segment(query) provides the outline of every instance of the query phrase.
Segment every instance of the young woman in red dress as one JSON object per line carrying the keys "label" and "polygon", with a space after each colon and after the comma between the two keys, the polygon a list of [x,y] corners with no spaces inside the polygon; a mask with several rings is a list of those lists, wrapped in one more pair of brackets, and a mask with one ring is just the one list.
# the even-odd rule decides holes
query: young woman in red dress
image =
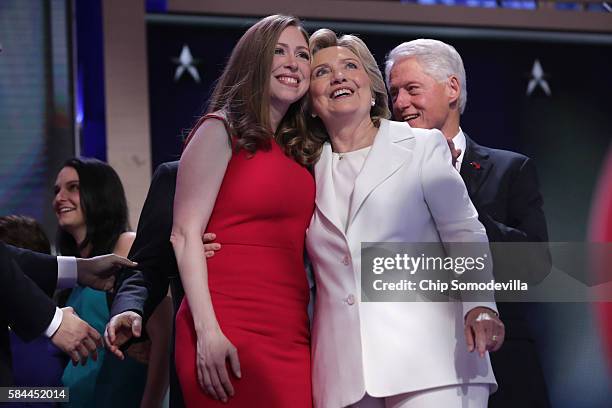
{"label": "young woman in red dress", "polygon": [[[304,98],[310,83],[310,57],[307,34],[296,18],[276,15],[264,18],[249,29],[238,42],[213,93],[207,114],[201,118],[189,136],[179,165],[171,240],[186,294],[176,319],[176,367],[187,407],[220,406],[282,408],[312,408],[309,327],[307,313],[309,290],[303,264],[305,232],[314,208],[315,187],[313,177],[307,168],[316,156],[312,142],[304,137]],[[201,237],[204,231],[214,231],[224,248],[209,259],[205,257]]]}

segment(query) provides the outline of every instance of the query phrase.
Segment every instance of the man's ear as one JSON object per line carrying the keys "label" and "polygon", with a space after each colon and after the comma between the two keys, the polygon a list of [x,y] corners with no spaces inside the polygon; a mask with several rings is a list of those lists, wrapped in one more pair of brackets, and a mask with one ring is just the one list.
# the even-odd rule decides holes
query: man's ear
{"label": "man's ear", "polygon": [[451,75],[448,79],[447,84],[447,94],[449,98],[449,104],[459,103],[458,102],[461,91],[461,86],[458,79],[455,75]]}

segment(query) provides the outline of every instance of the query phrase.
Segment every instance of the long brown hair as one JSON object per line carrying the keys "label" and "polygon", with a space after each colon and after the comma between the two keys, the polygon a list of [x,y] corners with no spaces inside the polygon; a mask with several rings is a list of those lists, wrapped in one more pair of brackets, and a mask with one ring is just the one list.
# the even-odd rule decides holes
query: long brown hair
{"label": "long brown hair", "polygon": [[207,113],[220,111],[224,113],[228,121],[232,135],[235,139],[234,148],[238,150],[243,149],[253,154],[258,150],[266,150],[270,148],[271,138],[274,137],[286,154],[304,166],[311,164],[308,153],[312,148],[309,141],[304,138],[306,134],[306,126],[304,117],[306,96],[291,105],[273,135],[270,123],[270,78],[274,49],[283,30],[291,26],[298,28],[308,43],[308,35],[298,18],[284,15],[272,15],[262,19],[247,30],[233,49],[223,73],[217,81],[208,105]]}

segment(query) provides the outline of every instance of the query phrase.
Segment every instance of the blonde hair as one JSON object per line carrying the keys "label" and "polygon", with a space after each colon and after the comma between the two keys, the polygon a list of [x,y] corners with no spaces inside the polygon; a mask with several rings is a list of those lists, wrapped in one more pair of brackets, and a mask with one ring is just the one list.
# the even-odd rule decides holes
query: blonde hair
{"label": "blonde hair", "polygon": [[[370,80],[375,103],[370,110],[370,117],[375,126],[379,128],[381,119],[388,119],[391,115],[388,105],[388,96],[386,86],[380,70],[376,61],[364,42],[355,35],[343,35],[339,38],[336,33],[328,29],[318,29],[310,38],[310,49],[313,57],[318,51],[323,49],[336,46],[345,48],[349,50],[359,58]],[[322,150],[323,144],[330,138],[322,121],[318,118],[313,118],[308,115],[308,125],[309,139],[318,144],[315,155],[316,153],[317,160]]]}
{"label": "blonde hair", "polygon": [[350,34],[339,37],[332,30],[326,29],[319,29],[310,37],[310,49],[313,56],[319,51],[323,49],[336,46],[346,48],[356,55],[362,63],[367,74],[371,81],[371,85],[375,100],[375,104],[370,111],[370,116],[374,124],[378,127],[380,124],[380,119],[388,119],[391,115],[388,105],[388,96],[386,86],[382,74],[374,57],[364,42],[356,36]]}

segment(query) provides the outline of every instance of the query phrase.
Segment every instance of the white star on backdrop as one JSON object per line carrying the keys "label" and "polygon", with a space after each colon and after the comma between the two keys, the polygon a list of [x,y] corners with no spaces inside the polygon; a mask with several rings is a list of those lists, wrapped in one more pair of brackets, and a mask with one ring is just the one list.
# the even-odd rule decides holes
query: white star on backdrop
{"label": "white star on backdrop", "polygon": [[547,96],[551,96],[551,91],[548,83],[544,78],[544,72],[540,62],[536,59],[532,68],[531,74],[531,78],[528,84],[527,91],[527,96],[530,96],[538,85],[544,92]]}
{"label": "white star on backdrop", "polygon": [[176,69],[174,77],[174,81],[176,82],[180,79],[184,72],[188,72],[195,81],[196,83],[200,83],[201,81],[198,71],[194,64],[198,61],[194,59],[188,46],[184,44],[179,57],[177,58],[173,58],[173,61],[179,65]]}

